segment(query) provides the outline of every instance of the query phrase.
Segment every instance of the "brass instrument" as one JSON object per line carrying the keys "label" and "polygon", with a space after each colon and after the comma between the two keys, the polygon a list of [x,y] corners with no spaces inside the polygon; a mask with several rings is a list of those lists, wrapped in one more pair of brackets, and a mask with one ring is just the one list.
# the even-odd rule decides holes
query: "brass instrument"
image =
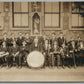
{"label": "brass instrument", "polygon": [[2,51],[1,53],[0,51],[0,57],[6,56],[10,54],[7,52]]}

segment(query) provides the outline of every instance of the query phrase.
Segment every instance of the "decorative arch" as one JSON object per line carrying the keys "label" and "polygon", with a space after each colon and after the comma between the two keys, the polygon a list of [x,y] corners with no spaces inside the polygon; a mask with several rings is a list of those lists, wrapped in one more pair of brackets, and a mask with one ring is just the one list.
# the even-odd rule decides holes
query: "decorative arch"
{"label": "decorative arch", "polygon": [[33,26],[32,30],[32,34],[35,35],[40,35],[40,15],[39,17],[38,13],[34,13],[33,17],[32,18],[32,23],[33,25],[32,28]]}

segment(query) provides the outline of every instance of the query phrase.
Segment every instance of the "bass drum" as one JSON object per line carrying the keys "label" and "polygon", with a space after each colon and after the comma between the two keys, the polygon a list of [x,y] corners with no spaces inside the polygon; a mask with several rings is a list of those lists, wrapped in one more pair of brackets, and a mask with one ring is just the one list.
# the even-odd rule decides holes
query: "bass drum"
{"label": "bass drum", "polygon": [[27,57],[27,62],[30,68],[39,68],[43,67],[45,60],[45,58],[41,52],[37,51],[33,51],[30,53],[29,54]]}

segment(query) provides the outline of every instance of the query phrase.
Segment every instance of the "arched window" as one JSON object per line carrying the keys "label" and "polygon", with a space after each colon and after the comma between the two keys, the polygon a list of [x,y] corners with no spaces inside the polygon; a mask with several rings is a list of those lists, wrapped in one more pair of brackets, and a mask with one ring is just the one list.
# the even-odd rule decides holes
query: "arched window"
{"label": "arched window", "polygon": [[33,21],[33,32],[32,33],[36,35],[40,34],[40,15],[39,17],[38,13],[34,13],[32,20],[33,19],[32,23]]}

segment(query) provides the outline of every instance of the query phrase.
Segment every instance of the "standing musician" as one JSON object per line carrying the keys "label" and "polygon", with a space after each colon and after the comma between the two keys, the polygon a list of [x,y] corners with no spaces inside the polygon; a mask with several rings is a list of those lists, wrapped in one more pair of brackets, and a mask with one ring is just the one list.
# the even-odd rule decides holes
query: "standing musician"
{"label": "standing musician", "polygon": [[43,53],[45,57],[45,66],[49,66],[49,58],[48,60],[49,56],[49,45],[48,40],[47,38],[44,42],[43,49]]}
{"label": "standing musician", "polygon": [[42,45],[45,44],[45,39],[46,41],[47,37],[44,33],[42,40],[40,41],[42,41]]}
{"label": "standing musician", "polygon": [[9,40],[7,37],[7,33],[5,32],[3,35],[2,42],[6,41],[4,42],[6,42],[6,46],[8,46]]}
{"label": "standing musician", "polygon": [[[57,64],[57,68],[59,68],[60,62],[60,51],[57,40],[55,40],[52,46],[53,56],[54,57],[52,61],[53,61],[53,65]],[[57,61],[56,62],[56,60],[57,60]]]}
{"label": "standing musician", "polygon": [[63,37],[63,32],[60,32],[60,37],[58,37],[58,44],[60,48],[61,57],[62,63],[62,67],[65,68],[64,66],[64,62],[66,49],[66,40],[64,36]]}
{"label": "standing musician", "polygon": [[49,66],[52,67],[53,66],[54,68],[54,57],[52,51],[52,46],[55,40],[56,40],[56,36],[54,32],[51,34],[51,37],[49,37],[49,50],[48,48],[49,54]]}
{"label": "standing musician", "polygon": [[4,40],[0,48],[0,57],[3,65],[7,60],[8,67],[10,65],[9,62],[9,54],[8,49],[6,45],[6,42]]}
{"label": "standing musician", "polygon": [[8,44],[7,42],[8,46],[9,50],[13,45],[13,41],[14,41],[18,40],[16,39],[14,33],[11,33],[11,36],[8,40]]}
{"label": "standing musician", "polygon": [[52,39],[50,39],[51,46],[52,44],[53,46],[53,44],[56,39],[56,34],[54,33],[52,33]]}
{"label": "standing musician", "polygon": [[68,47],[65,43],[63,43],[61,48],[60,49],[61,57],[62,63],[62,67],[65,68],[65,65],[64,67],[65,63],[65,58],[69,56],[69,52]]}
{"label": "standing musician", "polygon": [[52,46],[50,42],[50,38],[49,40],[48,49],[48,54],[49,52],[48,57],[49,63],[49,67],[53,67],[51,66],[54,65],[52,61],[53,57],[52,50]]}
{"label": "standing musician", "polygon": [[80,49],[79,48],[81,39],[79,35],[78,34],[76,42],[74,43],[76,43],[75,48],[76,48],[75,55],[76,59],[75,57],[76,61],[76,65],[79,65],[79,60],[80,62],[79,55]]}
{"label": "standing musician", "polygon": [[22,67],[22,63],[25,62],[26,64],[27,54],[29,53],[28,46],[26,46],[26,42],[24,41],[23,40],[22,45],[23,46],[19,47],[19,67],[20,69]]}
{"label": "standing musician", "polygon": [[13,46],[11,48],[11,53],[12,51],[11,55],[13,58],[13,62],[16,62],[17,63],[17,67],[19,67],[19,48],[16,44],[16,43],[15,39],[12,43],[13,43]]}
{"label": "standing musician", "polygon": [[12,33],[11,36],[10,41],[11,39],[11,43],[15,42],[13,41],[17,41],[17,39],[15,37],[14,33]]}
{"label": "standing musician", "polygon": [[23,43],[24,39],[23,35],[20,31],[19,36],[17,39],[17,42],[18,46],[22,46],[22,41]]}

